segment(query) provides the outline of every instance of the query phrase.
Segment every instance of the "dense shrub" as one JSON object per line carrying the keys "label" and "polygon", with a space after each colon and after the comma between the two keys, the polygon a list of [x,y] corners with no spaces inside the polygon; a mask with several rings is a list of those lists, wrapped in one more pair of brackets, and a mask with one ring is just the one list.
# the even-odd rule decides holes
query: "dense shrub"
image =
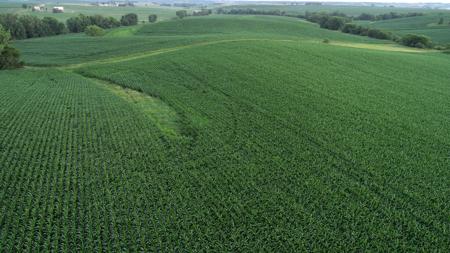
{"label": "dense shrub", "polygon": [[180,11],[176,11],[176,16],[181,19],[187,16],[187,11],[185,10],[178,10]]}
{"label": "dense shrub", "polygon": [[346,33],[360,35],[363,28],[362,27],[355,24],[348,23],[344,25],[341,30],[344,33]]}
{"label": "dense shrub", "polygon": [[0,26],[0,69],[11,69],[18,68],[23,66],[23,62],[20,61],[20,54],[18,50],[14,48],[13,48],[8,45],[11,39],[11,36],[9,32],[5,30],[5,29],[1,24]]}
{"label": "dense shrub", "polygon": [[402,37],[400,43],[406,46],[412,47],[423,48],[430,48],[432,45],[431,39],[425,36],[421,35],[419,35],[409,34]]}
{"label": "dense shrub", "polygon": [[323,12],[318,13],[314,13],[306,12],[305,15],[305,19],[311,22],[319,24],[321,28],[323,28],[333,30],[338,30],[342,28],[345,24],[346,23],[350,21],[351,19],[344,14],[343,13],[335,12],[330,14]]}
{"label": "dense shrub", "polygon": [[0,55],[0,68],[1,70],[8,69],[12,69],[19,68],[23,66],[23,62],[21,61],[20,60],[20,54],[18,50],[7,45],[1,50]]}
{"label": "dense shrub", "polygon": [[11,38],[11,36],[9,32],[4,29],[2,25],[0,25],[0,51],[2,50],[4,46],[6,46],[9,42]]}
{"label": "dense shrub", "polygon": [[86,35],[95,37],[102,36],[105,34],[105,30],[100,27],[96,25],[91,25],[87,27],[86,27],[85,31]]}
{"label": "dense shrub", "polygon": [[198,11],[193,11],[193,16],[207,16],[211,14],[212,14],[212,10],[210,9],[202,9]]}
{"label": "dense shrub", "polygon": [[148,21],[151,23],[153,23],[157,21],[157,15],[155,14],[151,14],[150,16],[149,14]]}
{"label": "dense shrub", "polygon": [[379,39],[387,40],[391,39],[391,34],[387,32],[382,31],[377,29],[369,29],[367,35],[369,37]]}
{"label": "dense shrub", "polygon": [[375,15],[364,13],[361,14],[354,19],[361,20],[375,20]]}
{"label": "dense shrub", "polygon": [[322,24],[319,25],[323,28],[325,28],[331,30],[338,30],[346,23],[346,19],[342,17],[338,16],[330,16],[332,17],[328,17]]}
{"label": "dense shrub", "polygon": [[134,13],[130,13],[121,17],[121,18],[120,22],[122,26],[128,26],[137,25],[138,21],[138,15]]}

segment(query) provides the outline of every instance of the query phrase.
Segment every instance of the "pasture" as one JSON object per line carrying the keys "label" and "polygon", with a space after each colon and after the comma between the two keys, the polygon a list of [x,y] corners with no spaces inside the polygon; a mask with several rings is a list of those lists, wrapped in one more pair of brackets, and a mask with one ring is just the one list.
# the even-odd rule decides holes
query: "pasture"
{"label": "pasture", "polygon": [[450,122],[449,55],[429,50],[412,50],[393,43],[321,29],[316,25],[295,18],[250,16],[213,16],[171,20],[110,32],[109,36],[93,38],[78,34],[17,41],[13,45],[20,49],[27,64],[25,69],[0,72],[0,247],[0,251],[56,251],[227,252],[382,251],[405,252],[450,250],[450,172],[449,168],[450,146]]}

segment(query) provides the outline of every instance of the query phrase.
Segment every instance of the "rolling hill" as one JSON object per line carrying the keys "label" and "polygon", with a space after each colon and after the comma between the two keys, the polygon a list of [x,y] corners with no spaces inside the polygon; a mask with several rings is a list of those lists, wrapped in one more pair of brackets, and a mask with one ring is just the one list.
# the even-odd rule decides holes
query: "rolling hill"
{"label": "rolling hill", "polygon": [[91,38],[80,35],[68,35],[15,42],[31,65],[24,69],[0,72],[0,183],[1,251],[189,251],[266,251],[283,252],[306,251],[449,251],[450,225],[448,217],[450,198],[449,172],[450,138],[448,113],[450,109],[449,55],[425,50],[411,50],[392,43],[320,29],[315,25],[291,18],[244,16],[214,16],[167,21],[145,26],[119,36]]}
{"label": "rolling hill", "polygon": [[[408,34],[418,34],[427,36],[431,38],[433,42],[441,44],[450,44],[450,15],[449,11],[444,13],[429,13],[423,16],[412,17],[395,19],[371,22],[356,22],[366,26],[380,29],[393,32],[394,33],[402,36]],[[438,24],[440,17],[444,19],[444,24]]]}

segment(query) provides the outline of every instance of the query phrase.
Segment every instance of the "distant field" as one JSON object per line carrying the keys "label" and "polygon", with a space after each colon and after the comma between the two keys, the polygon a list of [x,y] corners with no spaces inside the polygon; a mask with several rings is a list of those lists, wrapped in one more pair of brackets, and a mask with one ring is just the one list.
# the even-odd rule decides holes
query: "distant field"
{"label": "distant field", "polygon": [[311,12],[331,12],[338,11],[346,14],[352,16],[357,16],[362,13],[377,14],[382,14],[392,12],[402,13],[415,12],[424,12],[429,13],[440,12],[437,10],[425,9],[413,8],[385,7],[358,6],[327,5],[321,5],[319,6],[313,5],[253,5],[230,5],[232,6],[220,7],[217,8],[231,9],[235,8],[237,9],[244,8],[248,8],[260,10],[277,10],[284,11],[289,14],[304,14],[306,11]]}
{"label": "distant field", "polygon": [[450,85],[450,56],[436,51],[406,48],[394,43],[327,30],[296,18],[261,16],[217,16],[162,21],[155,24],[112,30],[104,37],[94,38],[79,34],[17,41],[13,45],[20,49],[28,66],[23,69],[0,72],[0,252],[48,252],[52,251],[97,252],[376,252],[450,252],[450,129]]}
{"label": "distant field", "polygon": [[[122,7],[101,7],[89,5],[61,4],[47,4],[48,12],[32,12],[31,9],[23,9],[20,4],[0,3],[0,13],[5,13],[28,14],[40,17],[50,16],[62,21],[64,21],[69,18],[80,14],[91,15],[97,14],[114,17],[118,19],[125,14],[130,13],[137,13],[140,21],[148,21],[148,15],[153,14],[158,14],[158,19],[163,20],[169,19],[175,17],[175,12],[181,8],[169,7],[163,7],[148,5],[150,6]],[[65,6],[65,13],[52,13],[51,11],[53,6]],[[26,3],[31,5],[30,3]]]}
{"label": "distant field", "polygon": [[209,41],[236,39],[261,38],[321,41],[326,38],[337,41],[347,41],[363,43],[389,43],[389,42],[371,39],[365,37],[349,35],[317,28],[317,25],[294,18],[278,17],[244,16],[226,16],[222,15],[200,18],[193,18],[160,22],[151,25],[113,30],[107,36],[99,38],[88,37],[83,34],[71,34],[62,36],[41,38],[18,41],[14,44],[22,51],[26,62],[35,65],[62,65],[70,63],[80,63],[91,60],[124,55],[159,49]]}
{"label": "distant field", "polygon": [[[428,36],[436,43],[450,43],[450,12],[442,12],[440,13],[430,13],[423,16],[395,19],[381,21],[369,22],[356,22],[367,26],[377,28],[393,32],[400,35],[404,35],[409,33],[416,34],[420,34]],[[441,25],[438,24],[440,17],[444,18],[444,23]]]}
{"label": "distant field", "polygon": [[[377,14],[383,14],[391,12],[403,13],[416,12],[426,13],[422,16],[371,22],[363,21],[356,21],[354,22],[367,26],[387,30],[399,35],[404,35],[409,33],[427,35],[436,43],[450,43],[450,11],[429,9],[413,8],[381,7],[371,7],[341,6],[333,5],[311,6],[268,5],[237,5],[235,6],[220,7],[225,9],[242,8],[250,8],[260,10],[280,10],[293,15],[304,14],[306,11],[311,12],[331,12],[338,11],[351,16],[357,16],[362,13]],[[444,17],[444,25],[436,25],[440,17]]]}

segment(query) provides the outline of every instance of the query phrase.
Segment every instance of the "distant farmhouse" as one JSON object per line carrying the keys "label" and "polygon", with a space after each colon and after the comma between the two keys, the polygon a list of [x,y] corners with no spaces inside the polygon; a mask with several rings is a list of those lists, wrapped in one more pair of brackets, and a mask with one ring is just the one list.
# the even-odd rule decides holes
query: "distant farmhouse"
{"label": "distant farmhouse", "polygon": [[35,12],[41,12],[45,10],[45,5],[41,4],[42,5],[37,5],[32,7],[32,11]]}
{"label": "distant farmhouse", "polygon": [[64,7],[60,6],[55,6],[54,8],[53,6],[52,12],[55,13],[64,13]]}

